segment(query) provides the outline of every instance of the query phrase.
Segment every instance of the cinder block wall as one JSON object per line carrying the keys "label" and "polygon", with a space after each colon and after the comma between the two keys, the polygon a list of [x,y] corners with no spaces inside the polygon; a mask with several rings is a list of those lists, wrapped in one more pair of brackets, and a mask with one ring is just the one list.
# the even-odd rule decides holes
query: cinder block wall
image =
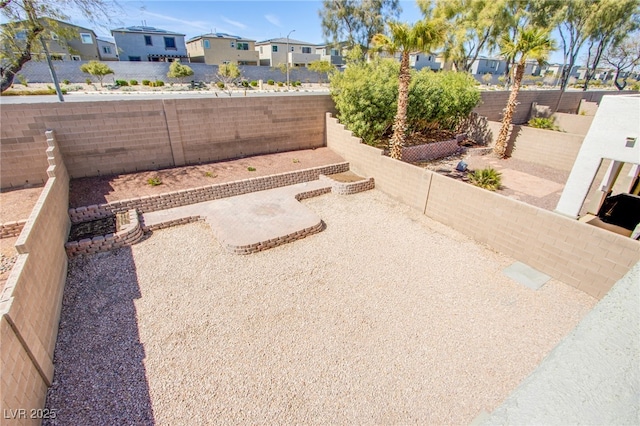
{"label": "cinder block wall", "polygon": [[[47,388],[53,380],[53,357],[68,263],[64,245],[68,235],[70,223],[67,211],[68,201],[69,175],[58,153],[53,146],[47,150],[52,165],[48,169],[49,178],[16,244],[19,255],[0,297],[0,399],[4,413],[10,413],[9,410],[26,409],[27,417],[30,409],[41,409],[44,405]],[[21,424],[40,424],[39,419],[22,419]]]}
{"label": "cinder block wall", "polygon": [[250,98],[223,98],[90,102],[53,104],[27,104],[3,105],[0,114],[1,123],[0,138],[2,152],[1,165],[1,188],[17,187],[45,182],[47,164],[41,153],[46,147],[44,133],[46,129],[54,129],[71,178],[149,170],[202,162],[235,158],[250,155],[319,147],[324,145],[324,112],[335,110],[330,95]]}
{"label": "cinder block wall", "polygon": [[380,151],[362,143],[327,113],[327,146],[350,162],[352,170],[361,175],[375,178],[377,188],[426,214],[426,215],[537,269],[599,299],[640,259],[640,243],[630,239],[562,216],[420,168],[412,165],[381,156]]}
{"label": "cinder block wall", "polygon": [[549,130],[539,129],[523,126],[515,126],[518,133],[511,155],[514,158],[543,165],[557,169],[567,171],[571,170],[584,139],[584,135],[565,133]]}
{"label": "cinder block wall", "polygon": [[581,115],[561,113],[554,113],[555,123],[562,131],[569,133],[582,135],[586,135],[590,127],[594,117],[593,115]]}

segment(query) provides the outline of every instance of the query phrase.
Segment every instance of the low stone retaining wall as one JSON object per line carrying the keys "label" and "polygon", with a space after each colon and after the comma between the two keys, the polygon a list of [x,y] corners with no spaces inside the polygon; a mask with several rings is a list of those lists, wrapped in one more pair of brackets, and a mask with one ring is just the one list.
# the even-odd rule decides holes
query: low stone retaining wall
{"label": "low stone retaining wall", "polygon": [[324,222],[320,221],[318,224],[290,234],[265,241],[244,246],[238,246],[227,244],[223,247],[231,252],[238,254],[250,254],[255,253],[282,245],[291,242],[301,239],[319,232],[324,229]]}
{"label": "low stone retaining wall", "polygon": [[334,180],[329,176],[320,175],[320,180],[327,180],[331,182],[331,192],[338,195],[349,195],[361,192],[375,188],[375,182],[374,178],[369,178],[354,182],[341,182]]}
{"label": "low stone retaining wall", "polygon": [[0,239],[14,237],[18,236],[21,232],[27,220],[21,220],[19,221],[14,221],[3,223],[5,224],[0,224]]}
{"label": "low stone retaining wall", "polygon": [[316,180],[323,174],[327,175],[349,171],[349,163],[345,162],[331,165],[312,168],[297,171],[247,179],[186,190],[177,191],[153,196],[147,196],[139,198],[122,200],[98,205],[69,209],[69,215],[72,223],[77,223],[104,218],[119,212],[135,209],[140,213],[150,212],[228,197]]}
{"label": "low stone retaining wall", "polygon": [[402,148],[402,161],[407,162],[427,161],[450,156],[461,151],[461,147],[457,144],[465,137],[462,134],[454,139],[420,145],[405,147]]}
{"label": "low stone retaining wall", "polygon": [[121,230],[113,234],[108,234],[104,236],[97,236],[90,239],[86,238],[79,241],[68,242],[64,245],[69,258],[83,254],[92,254],[107,251],[134,244],[142,239],[143,235],[143,229],[141,228],[136,210],[134,209],[128,211],[129,223],[124,225]]}

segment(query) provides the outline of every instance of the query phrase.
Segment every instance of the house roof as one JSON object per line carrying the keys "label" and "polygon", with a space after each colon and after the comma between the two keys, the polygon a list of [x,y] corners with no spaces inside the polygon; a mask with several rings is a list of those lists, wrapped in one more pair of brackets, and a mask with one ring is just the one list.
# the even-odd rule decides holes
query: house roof
{"label": "house roof", "polygon": [[256,45],[277,44],[286,44],[288,39],[288,44],[298,44],[308,46],[320,46],[313,43],[311,43],[307,42],[284,37],[284,38],[280,37],[282,38],[277,38],[265,40],[264,41],[256,42]]}
{"label": "house roof", "polygon": [[208,34],[204,34],[190,38],[187,42],[191,42],[196,41],[200,39],[207,38],[217,38],[234,40],[243,41],[255,41],[253,40],[241,37],[235,35],[231,35],[226,33],[206,33]]}
{"label": "house roof", "polygon": [[112,34],[116,32],[123,33],[129,33],[152,34],[175,35],[180,36],[184,36],[185,34],[178,33],[166,30],[148,26],[133,26],[129,27],[123,27],[110,30]]}

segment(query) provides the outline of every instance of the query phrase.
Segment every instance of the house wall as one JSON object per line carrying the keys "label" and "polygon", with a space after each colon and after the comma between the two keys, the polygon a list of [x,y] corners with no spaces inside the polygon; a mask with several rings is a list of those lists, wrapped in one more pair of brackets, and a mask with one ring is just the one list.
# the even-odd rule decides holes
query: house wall
{"label": "house wall", "polygon": [[[47,170],[49,178],[23,230],[14,245],[19,254],[15,264],[0,296],[0,400],[2,404],[4,420],[11,410],[26,409],[27,416],[20,424],[40,424],[40,420],[28,417],[29,409],[41,409],[44,405],[47,389],[52,382],[54,370],[53,357],[68,263],[64,245],[68,235],[70,223],[67,211],[68,205],[69,177],[53,139],[53,133],[48,131],[47,155],[50,166]],[[40,154],[45,157],[42,149]]]}
{"label": "house wall", "polygon": [[[238,64],[238,62],[250,62],[257,66],[259,55],[255,48],[255,42],[248,40],[225,39],[221,38],[204,37],[204,38],[196,40],[187,44],[187,50],[191,58],[196,57],[199,63],[201,57],[203,62],[210,65],[220,65],[227,61],[233,63]],[[235,47],[231,47],[231,41],[245,43],[249,43],[249,50],[239,50]],[[202,44],[203,40],[209,40],[210,49],[205,48]]]}
{"label": "house wall", "polygon": [[44,133],[46,129],[54,129],[71,178],[149,170],[277,152],[324,146],[324,113],[335,109],[329,95],[245,98],[217,98],[114,101],[58,104],[54,110],[50,104],[29,104],[3,105],[0,115],[3,124],[0,130],[1,158],[1,182],[3,188],[23,186],[27,183],[36,184],[46,182],[46,160],[39,154],[45,147]]}
{"label": "house wall", "polygon": [[[129,61],[129,56],[139,56],[142,61],[148,61],[148,55],[152,54],[169,55],[176,55],[186,57],[187,53],[185,44],[184,35],[172,34],[162,34],[138,32],[133,33],[129,32],[125,32],[113,31],[112,34],[120,54],[120,61]],[[171,37],[175,39],[176,49],[165,48],[164,37]],[[150,36],[152,40],[152,46],[145,45],[145,36]]]}
{"label": "house wall", "polygon": [[[110,42],[103,40],[97,39],[97,45],[100,57],[100,60],[105,61],[118,61],[118,52],[115,43]],[[103,47],[107,47],[111,53],[105,53]]]}
{"label": "house wall", "polygon": [[529,265],[563,282],[598,298],[603,297],[614,283],[622,277],[640,258],[640,244],[636,241],[494,193],[381,155],[381,151],[362,143],[328,114],[327,119],[327,146],[339,154],[350,163],[351,168],[356,174],[375,178],[377,188],[434,219],[447,225],[492,248]]}

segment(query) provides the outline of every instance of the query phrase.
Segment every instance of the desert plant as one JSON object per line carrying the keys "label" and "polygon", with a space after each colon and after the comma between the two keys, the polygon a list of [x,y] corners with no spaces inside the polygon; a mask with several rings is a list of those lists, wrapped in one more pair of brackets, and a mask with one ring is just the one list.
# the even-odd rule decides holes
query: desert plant
{"label": "desert plant", "polygon": [[482,78],[482,80],[485,84],[489,85],[491,82],[493,78],[492,74],[488,73],[485,73]]}
{"label": "desert plant", "polygon": [[224,82],[220,81],[219,80],[216,84],[216,86],[220,89],[224,89],[225,87],[225,86]]}
{"label": "desert plant", "polygon": [[157,177],[152,177],[148,179],[147,180],[147,184],[151,186],[157,186],[162,184],[162,182],[160,178],[156,176]]}
{"label": "desert plant", "polygon": [[229,63],[218,66],[218,73],[215,75],[219,83],[223,83],[225,91],[226,91],[230,97],[234,88],[234,87],[241,78],[241,71],[235,63]]}
{"label": "desert plant", "polygon": [[326,75],[328,80],[328,74],[336,68],[328,61],[317,60],[310,63],[308,67],[307,67],[309,71],[312,71],[318,73],[319,81],[320,84],[324,83],[321,76]]}
{"label": "desert plant", "polygon": [[501,173],[492,168],[487,168],[485,169],[477,170],[468,174],[469,181],[474,185],[491,191],[494,191],[499,189],[501,185]]}
{"label": "desert plant", "polygon": [[155,87],[161,87],[165,85],[164,81],[160,80],[156,80],[155,83]]}
{"label": "desert plant", "polygon": [[182,85],[184,82],[184,78],[191,76],[195,73],[189,66],[181,64],[180,60],[176,60],[171,63],[167,77],[179,79]]}
{"label": "desert plant", "polygon": [[131,86],[135,86],[138,85],[138,81],[133,79],[129,81],[129,83]]}
{"label": "desert plant", "polygon": [[148,86],[151,82],[150,80],[143,79],[142,81],[142,85]]}
{"label": "desert plant", "polygon": [[284,82],[277,82],[278,87],[282,87],[284,86]]}
{"label": "desert plant", "polygon": [[122,87],[127,86],[130,84],[125,80],[115,80],[115,85]]}
{"label": "desert plant", "polygon": [[19,82],[19,83],[26,87],[28,87],[28,82],[27,78],[20,74],[19,75],[18,73],[17,78]]}
{"label": "desert plant", "polygon": [[273,85],[275,84],[275,81],[271,79],[269,79],[268,81],[267,79],[267,84],[272,86]]}
{"label": "desert plant", "polygon": [[555,125],[555,117],[535,117],[529,120],[528,125],[535,128],[553,130],[559,130],[559,127]]}
{"label": "desert plant", "polygon": [[302,83],[299,81],[295,81],[294,84],[294,86],[298,87],[301,86]]}
{"label": "desert plant", "polygon": [[250,84],[252,87],[256,87],[258,86],[258,82],[254,80],[250,82]]}
{"label": "desert plant", "polygon": [[66,79],[65,78],[62,82],[64,83],[62,84],[68,85],[70,84],[70,80]]}
{"label": "desert plant", "polygon": [[215,174],[209,171],[205,172],[205,177],[213,178],[217,177],[217,174]]}
{"label": "desert plant", "polygon": [[252,167],[248,167],[247,170],[253,172],[251,171],[256,171],[256,168]]}
{"label": "desert plant", "polygon": [[[109,66],[101,62],[93,60],[80,66],[80,70],[93,76],[97,77],[100,83],[101,87],[103,87],[103,80],[106,75],[115,73]],[[86,79],[89,81],[87,84],[91,83],[90,79]]]}

